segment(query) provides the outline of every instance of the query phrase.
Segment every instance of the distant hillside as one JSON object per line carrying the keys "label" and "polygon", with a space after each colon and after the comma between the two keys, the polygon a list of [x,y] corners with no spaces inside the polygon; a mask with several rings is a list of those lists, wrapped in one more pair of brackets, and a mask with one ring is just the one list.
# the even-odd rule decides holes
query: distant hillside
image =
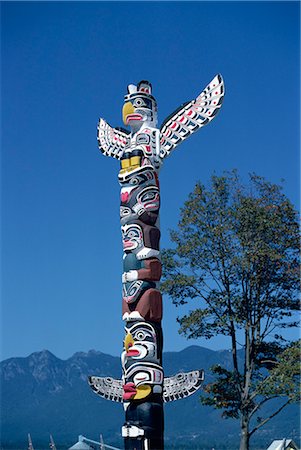
{"label": "distant hillside", "polygon": [[[48,448],[49,432],[53,435],[58,447],[69,446],[75,443],[79,433],[97,441],[101,432],[106,443],[122,447],[120,431],[124,418],[123,406],[99,398],[92,392],[87,383],[87,375],[110,376],[119,378],[121,374],[120,358],[92,350],[87,353],[76,353],[68,360],[61,360],[45,349],[24,358],[11,358],[0,363],[2,397],[1,406],[1,448],[27,449],[27,434],[31,433],[35,448]],[[166,447],[187,449],[220,449],[235,450],[238,446],[238,421],[221,419],[221,412],[200,405],[199,396],[196,394],[189,398],[165,405],[166,439]],[[200,368],[205,369],[207,382],[213,379],[208,368],[217,363],[231,368],[231,351],[214,351],[196,346],[191,346],[180,352],[168,352],[164,354],[164,368],[167,376],[178,372]],[[271,441],[275,438],[291,437],[298,442],[299,430],[299,409],[297,405],[292,405],[271,421],[265,429],[259,432],[252,442],[254,449],[266,449]]]}

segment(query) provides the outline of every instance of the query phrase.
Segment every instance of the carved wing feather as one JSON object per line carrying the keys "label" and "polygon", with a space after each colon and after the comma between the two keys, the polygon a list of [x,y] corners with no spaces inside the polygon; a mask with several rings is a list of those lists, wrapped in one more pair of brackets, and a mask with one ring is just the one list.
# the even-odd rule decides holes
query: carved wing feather
{"label": "carved wing feather", "polygon": [[173,377],[164,378],[163,399],[164,402],[169,402],[185,398],[191,395],[199,389],[204,379],[204,370],[197,370],[184,373],[179,373]]}
{"label": "carved wing feather", "polygon": [[94,392],[105,399],[117,402],[123,402],[123,384],[122,380],[117,380],[110,377],[102,377],[90,376],[88,379],[90,385]]}
{"label": "carved wing feather", "polygon": [[126,130],[119,130],[121,129],[111,127],[104,119],[100,118],[97,129],[97,134],[98,146],[102,153],[106,156],[110,156],[115,158],[120,159],[123,153],[125,148],[129,141],[129,137]]}
{"label": "carved wing feather", "polygon": [[[199,389],[204,379],[204,370],[197,370],[185,373],[180,373],[171,377],[164,378],[163,389],[163,401],[168,402],[178,400],[189,396]],[[123,402],[123,381],[111,378],[112,377],[102,377],[90,376],[88,379],[91,387],[95,393],[103,398],[116,402]]]}
{"label": "carved wing feather", "polygon": [[222,104],[224,95],[224,83],[221,75],[219,73],[207,86],[196,99],[186,103],[179,108],[164,121],[160,130],[160,157],[163,158],[169,155],[174,148],[193,133],[211,121],[218,112]]}

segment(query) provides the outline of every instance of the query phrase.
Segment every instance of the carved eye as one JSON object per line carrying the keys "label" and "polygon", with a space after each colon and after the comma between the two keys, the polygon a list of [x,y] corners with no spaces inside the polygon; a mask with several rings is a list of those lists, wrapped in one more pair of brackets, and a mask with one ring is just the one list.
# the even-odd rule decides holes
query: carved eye
{"label": "carved eye", "polygon": [[146,382],[147,381],[151,381],[151,377],[149,373],[145,372],[138,372],[133,378],[133,380],[136,386],[139,386],[139,384],[142,384]]}
{"label": "carved eye", "polygon": [[136,333],[135,338],[140,341],[144,340],[145,338],[145,333],[142,331],[140,331]]}
{"label": "carved eye", "polygon": [[155,338],[150,331],[146,330],[142,330],[140,329],[135,332],[133,336],[135,341],[144,341],[147,339],[151,340],[155,340]]}
{"label": "carved eye", "polygon": [[145,193],[144,196],[142,196],[141,200],[144,201],[150,200],[155,198],[156,197],[156,193],[152,192],[148,191],[150,192]]}
{"label": "carved eye", "polygon": [[143,100],[139,98],[134,101],[134,106],[145,106],[145,104]]}

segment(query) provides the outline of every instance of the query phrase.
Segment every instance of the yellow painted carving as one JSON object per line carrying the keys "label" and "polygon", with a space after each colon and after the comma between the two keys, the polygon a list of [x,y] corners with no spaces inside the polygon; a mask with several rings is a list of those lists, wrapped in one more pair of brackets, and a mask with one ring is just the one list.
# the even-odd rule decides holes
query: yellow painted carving
{"label": "yellow painted carving", "polygon": [[130,158],[130,163],[131,169],[134,165],[136,167],[140,167],[141,157],[142,156],[134,156]]}
{"label": "yellow painted carving", "polygon": [[128,333],[125,338],[124,342],[124,346],[126,353],[129,349],[129,348],[133,346],[134,344],[134,340],[131,334],[132,333]]}
{"label": "yellow painted carving", "polygon": [[121,165],[122,169],[125,169],[129,167],[130,165],[130,160],[128,159],[122,159],[121,161]]}
{"label": "yellow painted carving", "polygon": [[151,392],[152,391],[151,386],[146,385],[143,385],[136,387],[136,389],[137,392],[133,398],[135,400],[143,399],[144,398],[148,396]]}
{"label": "yellow painted carving", "polygon": [[133,114],[135,111],[134,107],[131,102],[126,102],[123,107],[122,112],[123,121],[126,126],[127,124],[126,119],[128,114]]}

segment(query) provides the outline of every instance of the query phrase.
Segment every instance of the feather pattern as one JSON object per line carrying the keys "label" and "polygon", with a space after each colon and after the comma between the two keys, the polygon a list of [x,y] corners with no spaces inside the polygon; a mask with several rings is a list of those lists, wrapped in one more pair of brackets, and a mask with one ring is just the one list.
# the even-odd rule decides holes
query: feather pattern
{"label": "feather pattern", "polygon": [[160,132],[160,157],[164,158],[169,155],[172,150],[190,135],[211,121],[218,112],[222,104],[224,96],[224,83],[221,75],[217,74],[214,78],[201,93],[196,99],[184,104],[168,117],[166,118],[161,127]]}
{"label": "feather pattern", "polygon": [[117,380],[110,377],[101,377],[91,376],[87,379],[89,380],[89,384],[95,393],[104,398],[112,401],[119,402],[123,402],[123,384],[122,380]]}
{"label": "feather pattern", "polygon": [[129,144],[130,140],[127,130],[119,130],[121,129],[111,127],[104,119],[100,118],[97,129],[97,136],[98,144],[99,148],[104,155],[113,157],[119,159],[121,158],[124,151],[125,147]]}
{"label": "feather pattern", "polygon": [[184,373],[183,372],[171,377],[164,378],[163,399],[164,402],[169,402],[185,398],[191,395],[199,389],[204,379],[204,370],[197,370]]}
{"label": "feather pattern", "polygon": [[[191,395],[199,389],[204,379],[204,371],[202,370],[193,371],[184,373],[183,372],[171,377],[164,378],[163,389],[163,402],[169,402],[185,398]],[[123,381],[111,378],[112,377],[103,377],[89,376],[89,383],[94,392],[103,398],[117,402],[123,402]]]}

